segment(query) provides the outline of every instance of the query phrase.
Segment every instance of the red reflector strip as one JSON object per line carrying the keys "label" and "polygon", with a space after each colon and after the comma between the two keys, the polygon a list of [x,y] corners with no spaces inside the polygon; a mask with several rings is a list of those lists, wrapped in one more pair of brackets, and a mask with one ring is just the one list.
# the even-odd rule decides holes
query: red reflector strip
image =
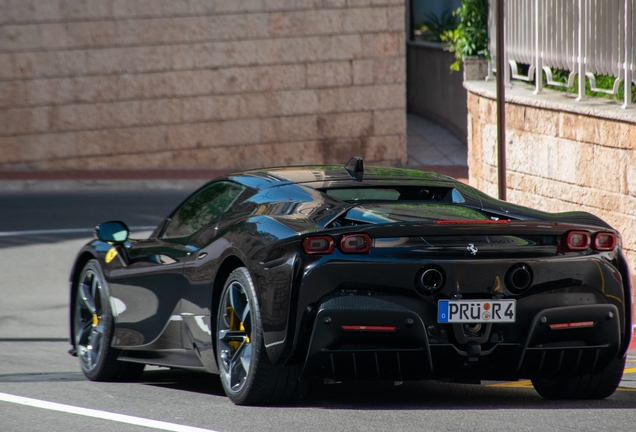
{"label": "red reflector strip", "polygon": [[594,321],[586,321],[584,322],[560,323],[558,324],[550,324],[550,328],[553,330],[559,329],[576,328],[593,327],[595,323]]}
{"label": "red reflector strip", "polygon": [[435,224],[444,225],[450,225],[471,224],[507,224],[511,221],[505,219],[503,220],[435,220]]}
{"label": "red reflector strip", "polygon": [[342,330],[347,331],[376,331],[385,332],[394,331],[398,328],[394,326],[353,326],[355,325],[348,326],[344,325],[346,326],[342,326]]}

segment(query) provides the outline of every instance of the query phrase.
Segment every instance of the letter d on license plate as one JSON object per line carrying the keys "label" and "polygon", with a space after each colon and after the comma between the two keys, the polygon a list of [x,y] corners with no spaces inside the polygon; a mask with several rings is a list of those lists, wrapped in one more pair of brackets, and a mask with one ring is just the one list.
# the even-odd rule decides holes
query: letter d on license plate
{"label": "letter d on license plate", "polygon": [[516,320],[516,300],[440,300],[438,304],[438,323],[514,323]]}

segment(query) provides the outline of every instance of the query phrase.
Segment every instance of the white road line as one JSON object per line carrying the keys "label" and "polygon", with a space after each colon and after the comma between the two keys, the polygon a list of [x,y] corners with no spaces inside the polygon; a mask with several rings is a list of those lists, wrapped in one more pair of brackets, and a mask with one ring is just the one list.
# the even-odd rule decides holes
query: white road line
{"label": "white road line", "polygon": [[[0,237],[24,236],[35,235],[49,235],[62,234],[85,233],[92,233],[94,229],[90,228],[80,228],[78,229],[66,229],[44,230],[16,231],[12,231],[0,232]],[[130,227],[130,231],[142,231],[153,230],[157,227],[153,226],[142,226],[140,227]]]}
{"label": "white road line", "polygon": [[146,427],[167,431],[184,432],[217,432],[212,430],[193,427],[136,417],[91,409],[82,408],[56,403],[12,395],[4,393],[0,393],[0,401],[19,404],[33,407],[56,411],[90,417],[113,421]]}

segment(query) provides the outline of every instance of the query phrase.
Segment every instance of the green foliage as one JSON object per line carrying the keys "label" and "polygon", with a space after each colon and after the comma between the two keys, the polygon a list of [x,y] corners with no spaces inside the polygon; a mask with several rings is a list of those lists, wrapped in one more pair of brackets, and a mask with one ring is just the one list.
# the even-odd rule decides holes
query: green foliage
{"label": "green foliage", "polygon": [[457,28],[459,21],[455,13],[451,9],[446,9],[439,18],[436,14],[429,13],[426,15],[425,20],[422,24],[416,27],[416,31],[420,32],[420,39],[428,41],[441,42],[443,34],[449,31],[453,31]]}
{"label": "green foliage", "polygon": [[455,16],[459,17],[460,22],[456,29],[446,31],[440,36],[441,40],[449,44],[451,52],[454,52],[456,60],[451,66],[451,70],[459,71],[463,57],[470,56],[474,56],[489,57],[488,44],[489,40],[488,35],[488,18],[489,4],[488,0],[462,0],[461,7],[454,12]]}

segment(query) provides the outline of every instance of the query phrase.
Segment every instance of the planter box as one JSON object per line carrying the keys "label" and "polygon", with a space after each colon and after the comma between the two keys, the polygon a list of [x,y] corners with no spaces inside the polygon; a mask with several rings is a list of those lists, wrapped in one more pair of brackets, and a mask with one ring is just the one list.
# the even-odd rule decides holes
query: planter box
{"label": "planter box", "polygon": [[463,65],[464,81],[483,80],[487,77],[488,73],[488,60],[483,57],[473,56],[463,57]]}

